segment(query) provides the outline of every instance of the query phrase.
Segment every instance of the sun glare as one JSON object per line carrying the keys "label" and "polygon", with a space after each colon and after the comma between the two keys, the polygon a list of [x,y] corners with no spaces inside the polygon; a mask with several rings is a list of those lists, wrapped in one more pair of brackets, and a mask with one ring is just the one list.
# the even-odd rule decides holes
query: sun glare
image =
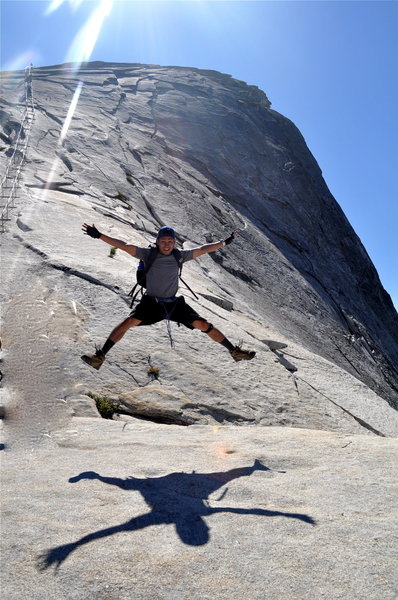
{"label": "sun glare", "polygon": [[78,103],[79,97],[84,83],[80,80],[77,86],[71,103],[69,107],[68,112],[63,125],[60,136],[59,141],[59,145],[62,145],[64,140],[66,136],[71,122]]}
{"label": "sun glare", "polygon": [[[90,1],[90,4],[94,6],[87,21],[83,24],[75,36],[69,48],[66,53],[66,62],[73,63],[73,71],[77,72],[83,63],[88,62],[94,49],[106,18],[111,13],[113,0],[98,0],[94,2]],[[62,146],[67,135],[75,113],[83,86],[83,82],[79,81],[77,85],[65,119],[62,128],[58,142],[59,146]],[[58,164],[58,158],[56,155],[48,175],[46,185],[43,191],[43,196],[45,196],[54,178]],[[65,0],[52,0],[44,14],[48,17],[61,6]],[[69,0],[72,9],[75,10],[86,0]]]}
{"label": "sun glare", "polygon": [[[65,119],[63,125],[58,142],[58,146],[62,146],[65,140],[75,112],[83,86],[83,82],[79,81],[76,88],[71,102]],[[42,193],[42,199],[44,199],[54,179],[56,172],[58,166],[59,160],[58,156],[56,155],[51,168],[47,177],[46,185]]]}
{"label": "sun glare", "polygon": [[[76,11],[83,2],[89,2],[89,4],[94,6],[87,20],[81,27],[73,39],[69,48],[66,53],[65,58],[66,62],[71,62],[76,63],[76,69],[77,71],[82,63],[89,61],[103,26],[105,19],[110,15],[114,0],[99,0],[95,1],[89,0],[68,0],[69,5],[71,6],[73,11]],[[62,6],[66,0],[52,0],[47,8],[45,12],[45,16],[49,16]]]}
{"label": "sun glare", "polygon": [[67,54],[66,58],[67,62],[73,62],[80,66],[81,63],[89,61],[106,18],[111,13],[113,0],[100,0],[96,5],[85,24],[80,29],[73,40]]}
{"label": "sun glare", "polygon": [[70,4],[73,10],[76,10],[84,0],[52,0],[46,10],[44,14],[46,16],[54,12],[55,11],[66,1]]}
{"label": "sun glare", "polygon": [[17,56],[10,62],[6,64],[4,70],[7,71],[15,71],[23,69],[28,65],[36,60],[37,60],[37,55],[33,50],[29,50],[22,53]]}

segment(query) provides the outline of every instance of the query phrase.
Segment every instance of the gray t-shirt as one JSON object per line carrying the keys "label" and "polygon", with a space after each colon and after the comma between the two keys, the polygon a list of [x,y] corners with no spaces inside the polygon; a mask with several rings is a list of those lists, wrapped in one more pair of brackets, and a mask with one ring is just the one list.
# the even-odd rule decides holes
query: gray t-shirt
{"label": "gray t-shirt", "polygon": [[[164,298],[174,297],[177,293],[179,285],[179,266],[173,254],[167,255],[163,255],[159,251],[149,270],[146,277],[147,285],[147,291],[148,295]],[[148,259],[151,249],[138,247],[136,249],[136,257],[143,260],[144,262]],[[180,250],[182,262],[186,262],[193,259],[193,250]]]}

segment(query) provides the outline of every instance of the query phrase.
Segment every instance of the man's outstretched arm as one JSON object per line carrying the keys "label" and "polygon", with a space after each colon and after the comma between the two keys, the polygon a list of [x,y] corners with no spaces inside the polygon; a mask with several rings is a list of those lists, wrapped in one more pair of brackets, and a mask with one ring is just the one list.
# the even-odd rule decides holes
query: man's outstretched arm
{"label": "man's outstretched arm", "polygon": [[193,249],[193,257],[194,259],[202,255],[213,252],[217,250],[226,245],[228,245],[233,241],[235,236],[235,232],[232,232],[230,236],[224,240],[210,244],[207,244],[197,248]]}
{"label": "man's outstretched arm", "polygon": [[136,256],[136,246],[127,243],[123,241],[100,233],[93,223],[92,227],[84,222],[82,228],[83,233],[95,239],[99,239],[112,246],[123,250],[132,256]]}

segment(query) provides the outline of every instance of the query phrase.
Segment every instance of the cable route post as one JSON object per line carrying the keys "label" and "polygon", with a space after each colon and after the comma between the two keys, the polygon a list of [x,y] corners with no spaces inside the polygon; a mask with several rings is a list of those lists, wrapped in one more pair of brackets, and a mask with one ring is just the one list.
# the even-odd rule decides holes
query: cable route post
{"label": "cable route post", "polygon": [[33,68],[32,64],[25,68],[24,83],[25,81],[25,105],[18,132],[15,141],[12,142],[13,149],[8,162],[5,174],[1,180],[0,187],[1,202],[0,207],[1,212],[0,217],[0,233],[6,232],[5,223],[10,220],[10,210],[14,208],[22,169],[25,159],[31,127],[34,117],[34,104],[32,84],[33,74]]}

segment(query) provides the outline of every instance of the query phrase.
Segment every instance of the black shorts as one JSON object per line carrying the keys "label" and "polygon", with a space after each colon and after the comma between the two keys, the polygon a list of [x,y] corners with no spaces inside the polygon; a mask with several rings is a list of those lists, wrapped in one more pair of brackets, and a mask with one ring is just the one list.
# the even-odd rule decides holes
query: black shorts
{"label": "black shorts", "polygon": [[195,310],[186,303],[184,297],[181,296],[170,302],[163,302],[153,297],[147,295],[143,295],[142,299],[136,307],[130,312],[130,317],[142,321],[139,325],[150,325],[166,319],[177,322],[190,329],[194,329],[191,324],[194,320],[207,321],[198,315]]}

